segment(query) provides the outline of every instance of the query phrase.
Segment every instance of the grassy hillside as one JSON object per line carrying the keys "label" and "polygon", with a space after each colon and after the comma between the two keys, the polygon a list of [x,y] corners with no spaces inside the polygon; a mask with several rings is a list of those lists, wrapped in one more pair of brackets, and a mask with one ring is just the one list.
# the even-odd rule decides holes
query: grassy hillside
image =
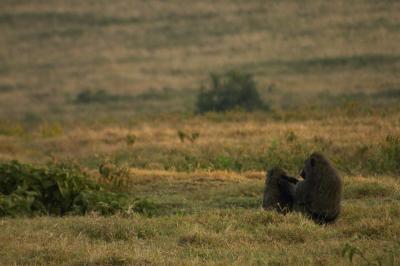
{"label": "grassy hillside", "polygon": [[[0,28],[2,35],[0,42],[0,92],[1,117],[52,116],[85,115],[92,118],[94,114],[103,113],[104,107],[78,106],[71,104],[71,99],[84,90],[104,90],[112,94],[134,95],[152,88],[156,90],[171,88],[179,91],[195,89],[206,82],[209,73],[233,69],[243,70],[254,74],[264,97],[277,105],[291,104],[304,98],[308,101],[319,92],[336,94],[342,92],[369,92],[398,89],[399,84],[400,52],[399,16],[400,4],[396,1],[334,1],[206,1],[196,2],[178,1],[121,1],[110,3],[95,1],[5,1],[0,2]],[[113,103],[106,110],[116,117],[133,115],[139,112],[153,112],[155,106],[150,102],[125,101],[124,103]],[[156,111],[181,111],[190,110],[190,106],[183,103],[193,101],[192,93],[183,97],[170,99],[169,104],[163,103]]]}
{"label": "grassy hillside", "polygon": [[[396,265],[400,264],[400,104],[400,1],[258,1],[141,1],[1,0],[0,7],[0,161],[18,160],[38,165],[54,162],[76,165],[107,190],[126,194],[129,200],[143,199],[149,203],[150,212],[123,212],[109,217],[94,213],[83,216],[0,217],[0,265],[164,265],[228,265]],[[319,226],[299,214],[282,215],[261,210],[265,170],[277,165],[297,176],[306,157],[316,150],[324,152],[334,163],[344,178],[343,213],[334,225]],[[199,115],[194,112],[197,92],[201,86],[209,86],[209,73],[221,73],[232,69],[253,74],[262,97],[271,108],[264,112],[245,113],[239,110]],[[111,166],[112,176],[105,180],[99,171],[101,164]]]}

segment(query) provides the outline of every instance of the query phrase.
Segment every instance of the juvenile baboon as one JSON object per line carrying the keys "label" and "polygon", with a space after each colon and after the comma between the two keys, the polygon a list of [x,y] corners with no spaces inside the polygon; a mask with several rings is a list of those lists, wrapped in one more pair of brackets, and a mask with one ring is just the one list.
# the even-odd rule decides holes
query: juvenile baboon
{"label": "juvenile baboon", "polygon": [[[294,200],[293,209],[310,216],[315,221],[318,223],[327,223],[334,222],[340,213],[341,209],[342,185],[342,180],[338,173],[326,157],[319,153],[313,153],[305,162],[301,175],[305,179],[296,184],[293,196]],[[286,193],[293,193],[293,190],[289,190],[283,184],[288,183],[287,181],[281,180],[281,187],[287,191]]]}
{"label": "juvenile baboon", "polygon": [[[294,193],[295,185],[298,181],[296,178],[288,176],[285,171],[277,167],[275,167],[268,171],[266,178],[265,185],[264,195],[263,200],[263,209],[274,209],[282,213],[286,213],[292,209],[294,199],[293,195]],[[285,182],[280,182],[280,180],[285,180]]]}

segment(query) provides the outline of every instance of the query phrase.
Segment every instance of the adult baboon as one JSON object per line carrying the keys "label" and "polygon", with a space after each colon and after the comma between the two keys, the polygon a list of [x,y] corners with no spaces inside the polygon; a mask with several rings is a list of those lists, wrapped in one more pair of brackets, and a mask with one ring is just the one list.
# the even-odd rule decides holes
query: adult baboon
{"label": "adult baboon", "polygon": [[[288,176],[286,172],[280,168],[276,167],[268,171],[266,178],[265,185],[264,195],[263,200],[263,209],[274,209],[282,213],[286,213],[292,209],[294,199],[293,197],[295,185],[298,181],[296,178]],[[280,182],[280,180],[285,180],[285,182]]]}
{"label": "adult baboon", "polygon": [[319,153],[314,153],[305,161],[305,165],[301,173],[304,180],[297,183],[295,189],[288,190],[288,181],[282,180],[280,182],[280,187],[286,191],[286,193],[292,193],[294,200],[293,209],[310,216],[315,221],[318,223],[327,223],[334,222],[340,213],[341,208],[342,186],[342,180],[338,173],[326,157]]}

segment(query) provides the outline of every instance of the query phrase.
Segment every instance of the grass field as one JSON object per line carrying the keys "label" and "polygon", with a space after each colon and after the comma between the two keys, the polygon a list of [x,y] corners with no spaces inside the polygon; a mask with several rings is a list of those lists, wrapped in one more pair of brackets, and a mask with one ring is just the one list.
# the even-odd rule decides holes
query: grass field
{"label": "grass field", "polygon": [[[37,165],[55,161],[76,164],[94,180],[113,192],[125,193],[132,199],[145,199],[154,204],[150,213],[122,213],[106,217],[95,213],[82,216],[53,217],[49,216],[0,218],[0,265],[231,265],[400,265],[400,45],[400,3],[396,1],[295,1],[291,0],[277,1],[139,1],[1,0],[0,8],[0,161],[16,160]],[[266,169],[278,165],[295,175],[299,173],[305,158],[315,150],[323,151],[338,168],[344,179],[343,213],[334,225],[321,226],[296,213],[285,215],[262,210],[261,203]],[[232,69],[253,74],[262,97],[270,107],[269,111],[248,113],[238,110],[225,113],[195,114],[196,95],[200,87],[209,85],[209,73],[222,73]],[[101,163],[108,163],[116,173],[114,179],[103,181],[98,169]]]}

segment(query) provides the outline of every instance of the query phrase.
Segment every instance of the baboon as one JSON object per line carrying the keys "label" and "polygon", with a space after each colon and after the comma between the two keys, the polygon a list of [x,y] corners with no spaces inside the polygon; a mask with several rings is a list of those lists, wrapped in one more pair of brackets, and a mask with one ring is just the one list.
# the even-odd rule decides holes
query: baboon
{"label": "baboon", "polygon": [[288,186],[289,182],[282,179],[280,181],[280,187],[284,190],[286,190],[285,194],[291,194],[294,200],[293,209],[309,216],[316,222],[321,224],[334,222],[339,215],[341,210],[342,184],[342,180],[338,173],[326,157],[320,153],[314,152],[305,162],[304,167],[300,175],[305,179],[297,183],[294,190]]}
{"label": "baboon", "polygon": [[[293,195],[294,193],[295,185],[298,181],[296,178],[288,176],[285,171],[277,167],[275,167],[268,171],[266,178],[265,185],[264,195],[263,200],[263,209],[274,209],[282,213],[286,213],[292,209],[294,199]],[[285,182],[280,182],[280,180],[285,180]]]}

